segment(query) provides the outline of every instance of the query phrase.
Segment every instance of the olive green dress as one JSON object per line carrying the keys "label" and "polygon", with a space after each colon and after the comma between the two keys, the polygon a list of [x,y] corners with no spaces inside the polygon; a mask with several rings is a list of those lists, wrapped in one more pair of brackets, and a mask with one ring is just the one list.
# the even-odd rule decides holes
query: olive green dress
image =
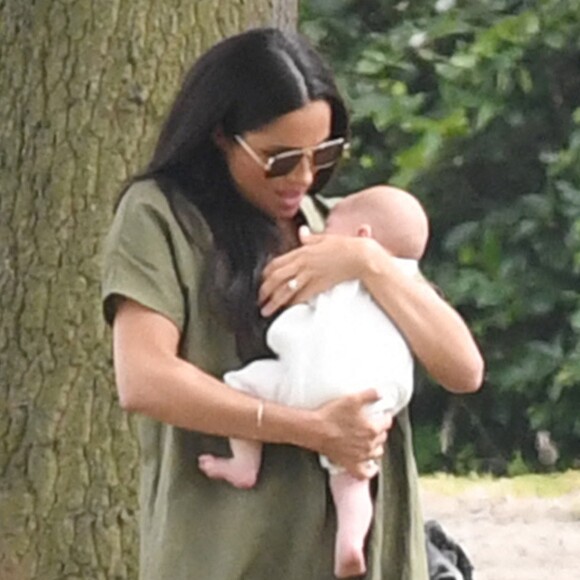
{"label": "olive green dress", "polygon": [[[317,454],[287,445],[265,445],[262,468],[255,489],[241,491],[224,482],[207,479],[197,468],[197,457],[203,453],[228,455],[227,439],[180,429],[140,416],[141,477],[140,484],[140,580],[332,580],[335,514],[325,472],[319,465]],[[105,243],[103,289],[105,315],[109,324],[114,316],[115,296],[125,296],[163,314],[178,326],[181,332],[180,356],[219,379],[227,371],[239,367],[234,338],[212,315],[201,283],[212,241],[209,228],[195,208],[186,202],[193,226],[186,232],[179,226],[166,199],[152,180],[134,184],[121,201]],[[366,580],[428,580],[422,521],[407,410],[397,416],[390,435],[380,475],[373,482],[375,515],[368,541]],[[300,209],[313,232],[322,230],[324,220],[309,197]]]}

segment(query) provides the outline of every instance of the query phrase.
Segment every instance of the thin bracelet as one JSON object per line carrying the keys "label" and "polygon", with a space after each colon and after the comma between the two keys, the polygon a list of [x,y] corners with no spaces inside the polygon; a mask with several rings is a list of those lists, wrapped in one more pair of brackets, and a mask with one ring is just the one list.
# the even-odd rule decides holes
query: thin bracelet
{"label": "thin bracelet", "polygon": [[264,410],[265,404],[263,400],[260,400],[257,409],[256,424],[258,429],[261,429],[263,421]]}

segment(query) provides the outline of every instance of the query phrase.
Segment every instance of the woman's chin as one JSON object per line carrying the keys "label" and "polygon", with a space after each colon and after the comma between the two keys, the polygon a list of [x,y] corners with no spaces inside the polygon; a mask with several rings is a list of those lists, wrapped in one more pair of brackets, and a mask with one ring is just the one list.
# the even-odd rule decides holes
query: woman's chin
{"label": "woman's chin", "polygon": [[277,210],[278,215],[282,219],[290,219],[296,216],[299,211],[301,202],[303,198],[302,194],[301,196],[295,197],[291,199],[282,199],[278,205]]}
{"label": "woman's chin", "polygon": [[274,219],[283,221],[287,220],[291,220],[295,218],[299,210],[299,206],[291,208],[286,208],[282,210],[278,210]]}

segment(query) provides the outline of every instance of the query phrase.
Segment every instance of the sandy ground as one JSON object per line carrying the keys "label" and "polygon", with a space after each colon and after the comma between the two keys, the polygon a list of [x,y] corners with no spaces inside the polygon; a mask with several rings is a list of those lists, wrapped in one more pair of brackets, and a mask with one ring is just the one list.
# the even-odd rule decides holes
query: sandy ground
{"label": "sandy ground", "polygon": [[485,487],[475,484],[468,489],[452,495],[435,490],[425,484],[422,488],[423,508],[426,518],[438,520],[446,532],[464,548],[475,567],[474,580],[580,580],[580,489],[556,498],[518,497],[493,492]]}

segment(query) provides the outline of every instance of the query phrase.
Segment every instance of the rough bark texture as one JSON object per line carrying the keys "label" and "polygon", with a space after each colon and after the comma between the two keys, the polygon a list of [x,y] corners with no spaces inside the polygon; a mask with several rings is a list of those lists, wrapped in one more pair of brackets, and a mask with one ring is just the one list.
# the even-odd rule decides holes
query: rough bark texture
{"label": "rough bark texture", "polygon": [[99,293],[100,245],[111,218],[113,202],[125,177],[145,163],[157,130],[184,70],[200,52],[221,38],[252,26],[270,23],[291,28],[296,20],[297,0],[0,0],[0,263],[0,578],[4,580],[123,579],[136,577],[136,489],[138,452],[130,421],[118,408],[111,370],[110,336],[101,319]]}

